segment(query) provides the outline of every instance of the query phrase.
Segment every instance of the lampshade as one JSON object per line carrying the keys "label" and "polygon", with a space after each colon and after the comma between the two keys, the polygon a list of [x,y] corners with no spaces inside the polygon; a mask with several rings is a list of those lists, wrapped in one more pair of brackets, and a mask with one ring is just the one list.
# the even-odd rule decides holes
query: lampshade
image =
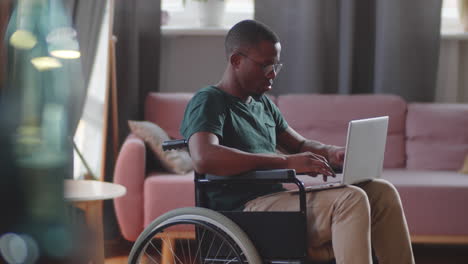
{"label": "lampshade", "polygon": [[80,58],[81,54],[79,49],[79,45],[77,39],[77,33],[75,29],[71,26],[71,19],[68,17],[61,0],[49,0],[49,9],[50,14],[48,22],[46,38],[48,46],[48,50],[51,55],[58,58],[65,59],[75,59]]}
{"label": "lampshade", "polygon": [[77,34],[75,30],[70,27],[61,27],[54,29],[48,34],[46,38],[48,45],[48,49],[50,54],[55,57],[65,59],[78,59],[81,55],[79,48],[78,42],[76,38]]}
{"label": "lampshade", "polygon": [[17,8],[13,11],[11,23],[15,25],[15,31],[11,35],[9,41],[10,44],[17,49],[28,50],[34,47],[37,43],[37,37],[33,32],[34,28],[34,24],[32,20],[36,17],[34,13],[36,11],[33,7],[34,2],[30,0],[18,0],[17,4]]}
{"label": "lampshade", "polygon": [[37,43],[37,39],[35,35],[31,32],[26,30],[20,30],[22,29],[15,31],[10,38],[10,44],[16,48],[21,49],[29,49],[33,48],[36,44]]}
{"label": "lampshade", "polygon": [[44,56],[42,57],[36,57],[31,59],[31,62],[36,69],[40,71],[50,70],[53,69],[62,67],[62,63],[57,59],[53,57],[48,56]]}

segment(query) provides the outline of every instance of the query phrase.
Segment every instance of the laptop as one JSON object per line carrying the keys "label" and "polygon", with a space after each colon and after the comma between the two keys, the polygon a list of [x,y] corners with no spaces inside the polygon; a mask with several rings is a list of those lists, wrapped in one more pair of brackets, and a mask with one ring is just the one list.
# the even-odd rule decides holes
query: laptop
{"label": "laptop", "polygon": [[388,123],[388,116],[356,120],[350,121],[348,126],[346,147],[343,168],[343,173],[337,173],[336,178],[328,177],[328,181],[315,184],[305,187],[306,191],[313,191],[325,189],[341,187],[375,179],[380,178],[382,171],[387,133]]}

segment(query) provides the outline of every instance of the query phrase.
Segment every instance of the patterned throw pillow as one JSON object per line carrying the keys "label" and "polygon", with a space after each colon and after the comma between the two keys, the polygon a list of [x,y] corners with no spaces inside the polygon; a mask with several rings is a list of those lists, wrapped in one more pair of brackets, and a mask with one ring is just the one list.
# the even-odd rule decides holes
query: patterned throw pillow
{"label": "patterned throw pillow", "polygon": [[133,121],[129,120],[128,122],[131,132],[143,140],[150,148],[166,170],[172,173],[181,174],[185,174],[193,170],[193,165],[190,157],[187,151],[179,150],[163,151],[162,147],[162,143],[170,139],[167,133],[161,128],[157,125],[151,122],[147,121]]}
{"label": "patterned throw pillow", "polygon": [[465,158],[463,165],[459,172],[464,174],[468,174],[468,154]]}

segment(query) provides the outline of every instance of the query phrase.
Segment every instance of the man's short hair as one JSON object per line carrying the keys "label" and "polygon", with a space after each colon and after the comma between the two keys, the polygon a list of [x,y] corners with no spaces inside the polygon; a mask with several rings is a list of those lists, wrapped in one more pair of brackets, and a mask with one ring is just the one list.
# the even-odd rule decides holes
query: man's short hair
{"label": "man's short hair", "polygon": [[269,41],[273,43],[279,42],[279,38],[272,30],[262,23],[254,20],[244,20],[234,25],[229,31],[225,39],[225,48],[226,56],[229,57],[231,53],[240,48],[250,48],[255,46],[263,41]]}

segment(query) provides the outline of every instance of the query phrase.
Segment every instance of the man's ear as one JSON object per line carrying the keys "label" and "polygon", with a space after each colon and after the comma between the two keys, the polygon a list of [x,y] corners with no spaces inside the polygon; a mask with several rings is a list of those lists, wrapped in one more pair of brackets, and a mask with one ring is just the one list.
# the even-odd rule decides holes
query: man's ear
{"label": "man's ear", "polygon": [[238,67],[240,63],[241,57],[238,53],[233,53],[230,57],[229,59],[230,61],[231,66],[235,68],[239,68]]}

